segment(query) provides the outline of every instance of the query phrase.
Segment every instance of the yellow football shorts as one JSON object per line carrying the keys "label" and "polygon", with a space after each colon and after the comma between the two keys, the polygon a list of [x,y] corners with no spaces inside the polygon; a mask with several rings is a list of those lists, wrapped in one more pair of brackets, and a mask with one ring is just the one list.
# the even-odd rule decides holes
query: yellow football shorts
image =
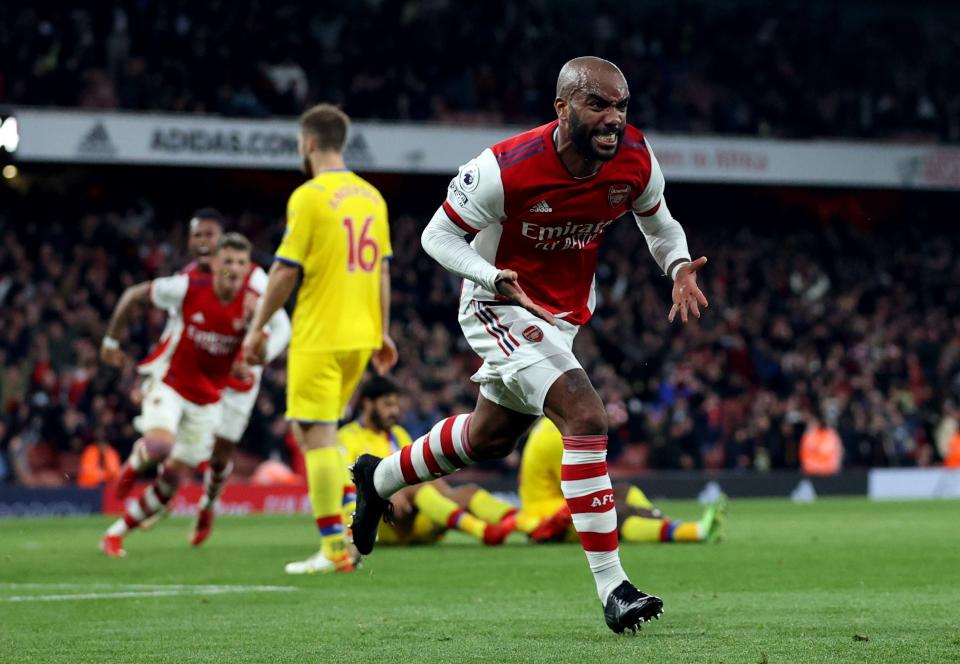
{"label": "yellow football shorts", "polygon": [[542,519],[549,517],[556,513],[566,502],[563,497],[559,497],[527,502],[522,505],[521,509],[521,513]]}
{"label": "yellow football shorts", "polygon": [[363,374],[372,353],[370,349],[324,352],[292,352],[288,354],[287,401],[286,419],[306,423],[337,423],[343,415],[350,398]]}
{"label": "yellow football shorts", "polygon": [[[539,519],[544,519],[553,515],[566,504],[565,498],[559,497],[557,498],[547,498],[540,500],[527,502],[523,504],[520,510],[521,514],[532,516]],[[570,542],[575,542],[579,539],[575,529],[571,523],[563,541]]]}
{"label": "yellow football shorts", "polygon": [[425,515],[418,512],[415,516],[411,525],[404,529],[382,522],[380,523],[378,533],[378,543],[386,545],[416,545],[433,544],[439,542],[447,530],[437,526]]}

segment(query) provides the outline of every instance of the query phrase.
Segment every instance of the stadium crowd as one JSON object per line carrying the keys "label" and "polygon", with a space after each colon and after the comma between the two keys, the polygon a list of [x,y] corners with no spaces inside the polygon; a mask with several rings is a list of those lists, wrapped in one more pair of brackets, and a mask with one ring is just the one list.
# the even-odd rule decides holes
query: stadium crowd
{"label": "stadium crowd", "polygon": [[83,5],[2,3],[0,11],[0,102],[31,105],[208,113],[238,116],[294,115],[317,100],[338,102],[355,118],[405,119],[463,123],[531,123],[544,119],[553,101],[551,83],[560,64],[573,56],[592,52],[621,64],[633,89],[632,117],[640,126],[661,131],[793,137],[852,137],[960,141],[960,78],[952,72],[960,56],[960,9],[937,2],[888,3],[850,2],[764,3],[754,0],[624,3],[596,1],[454,3],[447,0],[369,0],[362,2],[203,3],[118,0]]}
{"label": "stadium crowd", "polygon": [[[667,323],[669,289],[630,219],[615,223],[605,243],[598,278],[598,307],[593,321],[578,336],[577,351],[607,405],[611,423],[611,460],[624,471],[657,468],[795,469],[800,438],[812,416],[818,415],[841,435],[846,467],[928,465],[945,456],[943,437],[955,434],[960,393],[960,268],[956,236],[919,221],[894,235],[833,218],[851,216],[844,207],[805,207],[799,218],[732,225],[685,221],[694,247],[711,257],[704,279],[711,305],[702,320],[685,328]],[[91,442],[107,442],[125,455],[136,437],[132,425],[139,398],[134,365],[119,372],[97,364],[97,348],[109,313],[123,288],[146,278],[170,274],[185,263],[185,221],[169,224],[145,206],[49,222],[22,212],[0,222],[0,410],[0,479],[30,484],[60,484],[74,478],[80,451]],[[403,389],[404,425],[415,438],[444,415],[469,411],[478,393],[468,379],[479,363],[456,327],[454,308],[459,284],[421,252],[418,236],[427,214],[394,217],[393,322],[402,357],[395,374]],[[283,362],[269,367],[243,448],[251,459],[287,457]],[[280,222],[247,211],[232,218],[228,227],[248,234],[260,252],[254,257],[266,264],[279,237]],[[142,357],[162,328],[164,314],[153,310],[133,322],[125,349]]]}

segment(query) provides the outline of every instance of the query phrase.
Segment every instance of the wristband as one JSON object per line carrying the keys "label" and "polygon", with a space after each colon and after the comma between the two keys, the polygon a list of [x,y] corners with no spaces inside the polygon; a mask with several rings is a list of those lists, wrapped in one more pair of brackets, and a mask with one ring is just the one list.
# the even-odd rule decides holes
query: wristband
{"label": "wristband", "polygon": [[101,347],[108,350],[115,350],[119,349],[120,345],[119,341],[109,336],[104,336],[102,340]]}
{"label": "wristband", "polygon": [[693,262],[689,259],[678,259],[675,263],[670,270],[672,274],[668,275],[671,279],[675,281],[676,275],[680,268],[684,265]]}

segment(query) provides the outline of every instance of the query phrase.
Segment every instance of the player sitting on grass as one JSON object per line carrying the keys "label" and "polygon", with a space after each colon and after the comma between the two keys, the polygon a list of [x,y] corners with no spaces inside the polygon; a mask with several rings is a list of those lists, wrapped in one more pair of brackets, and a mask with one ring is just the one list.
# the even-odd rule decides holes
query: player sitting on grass
{"label": "player sitting on grass", "polygon": [[[454,488],[439,480],[399,492],[393,499],[393,523],[381,523],[379,535],[381,542],[387,544],[424,544],[438,542],[449,529],[460,530],[489,545],[500,545],[513,529],[515,520],[512,506],[496,498],[484,490],[471,485]],[[338,441],[349,465],[361,454],[391,453],[412,444],[412,438],[398,423],[400,413],[397,384],[386,378],[373,375],[360,392],[360,417],[338,430]],[[344,516],[348,523],[355,506],[355,490],[349,480],[349,472],[344,472]],[[458,498],[472,509],[466,509],[452,498]]]}
{"label": "player sitting on grass", "polygon": [[[558,528],[557,541],[576,541],[577,537],[561,488],[561,475],[563,444],[561,432],[551,420],[543,418],[533,427],[523,450],[519,480],[519,493],[521,501],[520,517],[537,519],[553,515],[560,509],[566,518],[564,528]],[[621,538],[627,542],[720,542],[725,512],[725,500],[721,500],[707,507],[699,521],[684,522],[668,519],[651,503],[642,490],[635,486],[615,486],[614,493],[617,503],[618,528]]]}
{"label": "player sitting on grass", "polygon": [[143,399],[141,421],[144,436],[134,447],[133,455],[147,453],[161,465],[156,478],[138,501],[130,502],[123,517],[110,526],[100,543],[101,549],[110,557],[125,556],[121,538],[146,519],[165,508],[175,494],[182,477],[211,456],[214,442],[214,433],[220,420],[220,401],[223,389],[232,374],[243,373],[245,368],[239,362],[238,353],[249,315],[244,284],[249,271],[251,246],[245,236],[229,232],[219,239],[212,261],[213,279],[201,280],[182,274],[141,283],[127,289],[116,306],[101,347],[101,359],[111,366],[122,367],[127,359],[116,340],[128,321],[136,304],[149,302],[174,316],[176,330],[170,341],[172,348],[169,364],[161,381],[154,381]]}
{"label": "player sitting on grass", "polygon": [[[383,544],[425,544],[438,542],[448,530],[455,529],[464,532],[489,545],[500,545],[516,525],[516,508],[476,485],[450,486],[441,480],[403,490],[393,497],[393,523],[380,523],[379,538]],[[360,454],[387,455],[413,443],[409,435],[397,422],[400,414],[397,384],[386,378],[373,375],[360,391],[360,417],[339,429],[338,440],[346,461],[351,465]],[[349,474],[345,472],[344,511],[347,523],[354,509],[355,489],[349,482]],[[286,567],[288,572],[297,573],[300,563],[292,563]]]}

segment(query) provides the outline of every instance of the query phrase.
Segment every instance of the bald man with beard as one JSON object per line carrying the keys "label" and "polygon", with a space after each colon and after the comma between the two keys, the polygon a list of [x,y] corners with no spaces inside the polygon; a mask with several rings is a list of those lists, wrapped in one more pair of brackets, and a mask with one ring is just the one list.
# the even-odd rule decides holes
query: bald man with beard
{"label": "bald man with beard", "polygon": [[663,601],[634,587],[620,564],[614,494],[606,467],[607,419],[605,406],[571,349],[578,329],[590,320],[595,304],[594,280],[598,248],[608,228],[631,212],[659,266],[673,282],[673,303],[667,319],[697,317],[708,302],[697,285],[696,273],[706,262],[705,256],[691,261],[684,230],[672,217],[663,198],[664,180],[660,167],[641,131],[626,122],[630,88],[618,66],[597,57],[580,57],[565,63],[558,76],[555,104],[556,120],[494,145],[461,167],[447,189],[447,197],[422,234],[423,248],[447,270],[465,279],[457,313],[465,337],[484,363],[472,379],[480,385],[480,397],[473,413],[446,418],[413,444],[382,459],[369,455],[360,456],[353,468],[358,503],[353,525],[354,543],[363,555],[373,550],[379,520],[389,509],[389,497],[404,487],[440,477],[477,462],[506,457],[539,416],[545,414],[563,435],[561,486],[592,573],[608,627],[620,634],[662,614]]}

